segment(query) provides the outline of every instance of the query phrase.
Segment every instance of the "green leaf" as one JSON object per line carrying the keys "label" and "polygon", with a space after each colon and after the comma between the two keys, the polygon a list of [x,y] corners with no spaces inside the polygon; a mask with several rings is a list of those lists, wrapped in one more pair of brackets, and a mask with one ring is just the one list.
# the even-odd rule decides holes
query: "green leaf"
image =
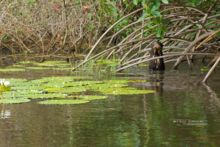
{"label": "green leaf", "polygon": [[29,99],[21,98],[9,98],[5,99],[0,99],[0,104],[14,104],[25,103],[31,101]]}
{"label": "green leaf", "polygon": [[138,0],[133,0],[133,4],[136,5],[138,4]]}
{"label": "green leaf", "polygon": [[152,14],[157,17],[160,17],[161,15],[159,11],[152,11]]}
{"label": "green leaf", "polygon": [[87,103],[90,101],[84,100],[47,100],[38,102],[39,104],[50,105],[65,105],[76,104],[80,104]]}
{"label": "green leaf", "polygon": [[163,0],[161,1],[165,4],[169,4],[169,1],[167,0]]}

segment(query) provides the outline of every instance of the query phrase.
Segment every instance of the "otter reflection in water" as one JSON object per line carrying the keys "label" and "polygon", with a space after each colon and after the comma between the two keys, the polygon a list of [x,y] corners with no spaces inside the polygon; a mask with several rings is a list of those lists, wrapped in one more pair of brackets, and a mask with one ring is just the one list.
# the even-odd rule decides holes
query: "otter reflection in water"
{"label": "otter reflection in water", "polygon": [[161,73],[157,73],[151,74],[149,79],[150,85],[152,90],[155,90],[156,94],[155,92],[155,96],[159,96],[159,97],[163,96],[163,92],[164,80],[164,74],[163,72]]}

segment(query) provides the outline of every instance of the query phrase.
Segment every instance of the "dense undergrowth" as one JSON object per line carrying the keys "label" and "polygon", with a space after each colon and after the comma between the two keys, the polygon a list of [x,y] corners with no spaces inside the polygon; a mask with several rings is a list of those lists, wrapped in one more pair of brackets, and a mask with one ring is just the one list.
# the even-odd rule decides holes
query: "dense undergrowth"
{"label": "dense undergrowth", "polygon": [[[20,53],[33,54],[39,54],[43,56],[63,54],[69,56],[76,56],[80,53],[86,54],[95,42],[106,30],[110,26],[120,18],[138,9],[143,8],[141,11],[125,19],[119,23],[110,31],[106,37],[107,38],[124,27],[138,20],[143,20],[149,16],[153,18],[146,22],[144,22],[144,30],[150,29],[150,31],[144,32],[143,35],[147,36],[153,31],[157,37],[163,37],[168,29],[168,24],[165,20],[162,12],[166,7],[179,6],[196,6],[205,10],[214,4],[216,0],[206,1],[190,0],[180,1],[176,0],[172,1],[164,0],[135,0],[131,1],[123,0],[101,0],[91,1],[81,0],[71,1],[65,0],[59,1],[53,0],[47,1],[39,0],[41,1],[31,0],[22,0],[20,1],[0,1],[0,10],[1,14],[0,19],[0,35],[1,43],[0,48],[2,53],[16,54]],[[130,28],[123,32],[113,40],[113,44],[117,43],[134,31],[137,27]],[[220,7],[215,7],[212,11],[216,11]],[[102,44],[106,44],[105,40]],[[101,51],[104,48],[100,47]]]}

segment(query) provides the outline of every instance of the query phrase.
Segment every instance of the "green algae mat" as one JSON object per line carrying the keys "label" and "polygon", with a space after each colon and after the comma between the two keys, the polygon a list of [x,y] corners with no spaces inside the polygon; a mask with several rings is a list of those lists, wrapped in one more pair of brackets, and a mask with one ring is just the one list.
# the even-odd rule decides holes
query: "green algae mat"
{"label": "green algae mat", "polygon": [[94,100],[102,99],[106,99],[110,95],[127,95],[144,94],[155,93],[151,90],[142,90],[132,87],[128,86],[128,84],[135,81],[129,80],[109,80],[97,81],[87,80],[83,77],[67,76],[61,76],[59,77],[45,77],[38,79],[33,80],[19,79],[5,79],[10,82],[10,87],[5,89],[0,87],[1,91],[0,92],[0,103],[8,104],[23,103],[29,102],[33,100],[37,100],[36,102],[40,104],[78,104],[87,103]]}

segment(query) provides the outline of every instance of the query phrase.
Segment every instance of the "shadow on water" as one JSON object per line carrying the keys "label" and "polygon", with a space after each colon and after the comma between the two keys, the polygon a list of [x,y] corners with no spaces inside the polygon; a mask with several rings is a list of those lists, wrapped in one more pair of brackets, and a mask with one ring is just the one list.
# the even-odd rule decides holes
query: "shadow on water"
{"label": "shadow on water", "polygon": [[[219,94],[210,87],[196,84],[196,77],[187,73],[182,74],[180,73],[168,72],[164,74],[156,74],[141,76],[131,76],[126,78],[133,79],[144,79],[146,82],[138,82],[132,85],[141,89],[154,89],[157,93],[145,95],[136,95],[110,96],[104,100],[97,100],[86,104],[76,105],[56,105],[50,106],[33,103],[29,103],[13,105],[0,105],[0,147],[37,147],[41,146],[52,147],[89,147],[101,147],[105,146],[120,147],[129,147],[140,146],[158,147],[162,146],[166,147],[189,146],[197,147],[204,146],[210,146],[217,147],[220,143],[220,111]],[[214,84],[219,87],[220,82]],[[215,81],[220,81],[219,76]]]}
{"label": "shadow on water", "polygon": [[164,74],[162,71],[161,73],[157,73],[151,74],[149,79],[151,86],[151,88],[155,90],[157,95],[161,97],[163,96],[163,90],[164,80],[163,82],[164,78]]}

